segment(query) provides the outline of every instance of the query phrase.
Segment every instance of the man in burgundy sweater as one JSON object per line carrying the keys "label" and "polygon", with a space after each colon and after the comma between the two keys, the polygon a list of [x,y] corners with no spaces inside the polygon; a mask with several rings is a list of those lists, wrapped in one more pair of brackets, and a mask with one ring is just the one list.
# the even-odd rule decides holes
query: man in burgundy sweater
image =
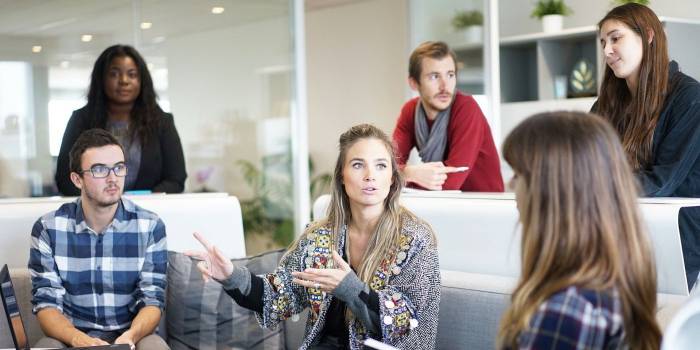
{"label": "man in burgundy sweater", "polygon": [[[405,178],[410,186],[433,190],[453,190],[491,192],[503,192],[504,185],[500,170],[500,160],[488,124],[481,110],[474,99],[455,90],[457,72],[455,55],[444,42],[425,42],[415,49],[410,58],[409,65],[409,84],[420,96],[410,100],[403,106],[393,136],[397,149],[398,160]],[[406,165],[411,149],[416,146],[423,163],[412,165]]]}

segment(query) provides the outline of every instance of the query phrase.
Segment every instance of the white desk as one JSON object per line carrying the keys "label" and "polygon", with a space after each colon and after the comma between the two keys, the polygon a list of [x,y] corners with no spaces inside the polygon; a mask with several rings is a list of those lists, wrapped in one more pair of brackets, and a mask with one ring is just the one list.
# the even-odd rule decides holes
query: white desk
{"label": "white desk", "polygon": [[[520,272],[520,230],[518,226],[518,213],[513,193],[445,193],[428,191],[404,193],[401,198],[401,203],[432,225],[437,235],[441,269],[517,278]],[[640,208],[648,229],[655,254],[658,278],[658,293],[688,296],[686,277],[677,222],[680,208],[688,206],[700,206],[700,199],[654,198],[640,199]],[[314,204],[314,218],[324,217],[330,196],[326,195],[319,198]]]}

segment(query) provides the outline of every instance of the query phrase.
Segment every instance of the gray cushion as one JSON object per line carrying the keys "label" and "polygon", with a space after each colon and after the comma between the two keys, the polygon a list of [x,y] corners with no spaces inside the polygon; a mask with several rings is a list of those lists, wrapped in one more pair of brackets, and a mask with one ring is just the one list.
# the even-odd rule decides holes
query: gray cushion
{"label": "gray cushion", "polygon": [[[273,331],[260,328],[253,312],[237,305],[218,283],[214,282],[205,283],[196,267],[195,262],[181,253],[169,252],[166,324],[169,344],[173,350],[182,349],[213,349],[229,347],[247,349],[284,349],[284,325]],[[237,265],[246,265],[253,274],[261,274],[273,271],[284,251],[278,250],[247,258],[231,260]]]}
{"label": "gray cushion", "polygon": [[509,305],[510,299],[510,292],[516,280],[501,277],[467,273],[454,271],[441,270],[441,294],[437,343],[437,349],[494,349],[501,316]]}

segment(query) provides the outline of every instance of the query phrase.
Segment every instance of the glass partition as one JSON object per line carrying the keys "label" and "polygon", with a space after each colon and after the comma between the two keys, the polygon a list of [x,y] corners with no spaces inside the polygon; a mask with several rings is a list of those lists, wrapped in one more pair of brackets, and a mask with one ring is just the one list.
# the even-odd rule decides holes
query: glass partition
{"label": "glass partition", "polygon": [[119,43],[134,46],[145,59],[154,81],[160,107],[173,115],[183,148],[188,176],[185,192],[218,191],[238,196],[242,204],[250,253],[288,244],[294,236],[294,205],[291,136],[292,109],[295,99],[295,83],[292,0],[228,1],[209,2],[181,0],[127,0],[78,2],[66,0],[46,2],[11,0],[0,3],[0,197],[52,196],[57,194],[54,182],[55,162],[67,121],[73,111],[85,105],[90,75],[95,60],[106,47]]}

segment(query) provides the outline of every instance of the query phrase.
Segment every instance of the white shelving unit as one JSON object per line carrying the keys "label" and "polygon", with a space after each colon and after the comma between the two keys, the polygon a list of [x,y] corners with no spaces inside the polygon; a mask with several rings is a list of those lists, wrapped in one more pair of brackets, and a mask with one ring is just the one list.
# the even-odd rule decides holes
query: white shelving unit
{"label": "white shelving unit", "polygon": [[[500,81],[501,85],[500,134],[503,138],[519,123],[531,115],[547,111],[562,110],[589,111],[598,96],[558,99],[554,99],[554,78],[558,75],[566,75],[568,80],[575,63],[583,58],[594,65],[597,89],[598,92],[604,70],[603,56],[597,33],[597,26],[591,26],[566,29],[556,33],[536,33],[500,38]],[[683,72],[698,79],[700,75],[700,64],[697,41],[700,36],[700,22],[674,18],[660,17],[666,32],[669,45],[669,55],[672,60],[678,61]],[[502,169],[504,180],[512,177],[512,170],[503,162]]]}
{"label": "white shelving unit", "polygon": [[483,43],[468,43],[464,44],[451,46],[457,57],[458,74],[457,81],[457,88],[461,91],[474,95],[485,94],[485,85],[484,52]]}
{"label": "white shelving unit", "polygon": [[[589,111],[596,99],[595,93],[584,97],[575,97],[570,93],[568,98],[555,99],[555,76],[567,76],[567,90],[571,90],[568,79],[576,63],[584,59],[592,65],[596,79],[596,92],[601,82],[604,69],[604,63],[595,25],[570,28],[554,33],[534,33],[498,38],[498,26],[490,25],[498,22],[499,0],[437,0],[430,2],[411,0],[409,4],[410,13],[410,38],[411,48],[426,40],[441,40],[447,42],[457,55],[458,67],[458,89],[467,93],[481,96],[484,103],[483,109],[491,126],[497,145],[520,122],[532,114],[548,111],[563,110]],[[700,80],[700,62],[698,58],[699,47],[696,42],[700,35],[700,21],[660,17],[668,37],[670,58],[678,61],[683,72]],[[464,37],[456,35],[448,28],[454,10],[478,9],[484,12],[483,42],[466,42]],[[508,178],[510,170],[504,167],[504,177]]]}
{"label": "white shelving unit", "polygon": [[596,72],[597,81],[600,81],[599,69],[602,55],[597,42],[597,32],[595,26],[569,29],[556,33],[538,33],[502,38],[500,46],[500,54],[502,103],[547,100],[554,99],[554,76],[562,75],[568,77],[577,61],[584,59],[593,65]]}
{"label": "white shelving unit", "polygon": [[[536,113],[554,110],[570,110],[589,111],[597,96],[558,99],[554,99],[554,78],[558,75],[567,76],[567,82],[575,63],[583,58],[594,65],[596,84],[599,88],[604,70],[604,63],[596,26],[591,26],[566,29],[556,33],[536,33],[508,37],[500,39],[501,125],[501,135],[507,135],[512,128],[528,116]],[[698,48],[696,41],[700,34],[700,22],[672,18],[660,17],[668,37],[670,58],[679,62],[682,71],[696,78],[700,78],[700,62],[697,58]]]}

